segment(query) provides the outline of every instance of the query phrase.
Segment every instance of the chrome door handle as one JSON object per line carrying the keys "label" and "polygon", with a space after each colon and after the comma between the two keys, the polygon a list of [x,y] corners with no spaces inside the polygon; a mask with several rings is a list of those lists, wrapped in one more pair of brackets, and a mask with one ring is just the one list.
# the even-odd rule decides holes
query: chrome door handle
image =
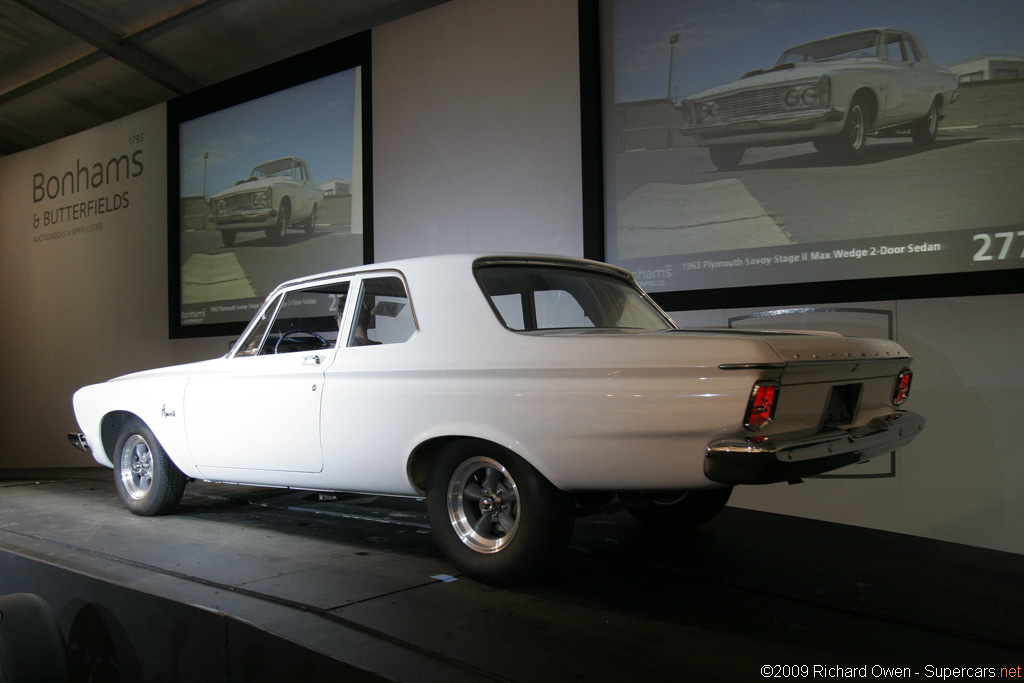
{"label": "chrome door handle", "polygon": [[309,364],[309,361],[312,361],[313,364],[319,366],[325,358],[317,354],[313,355],[304,357],[305,364]]}

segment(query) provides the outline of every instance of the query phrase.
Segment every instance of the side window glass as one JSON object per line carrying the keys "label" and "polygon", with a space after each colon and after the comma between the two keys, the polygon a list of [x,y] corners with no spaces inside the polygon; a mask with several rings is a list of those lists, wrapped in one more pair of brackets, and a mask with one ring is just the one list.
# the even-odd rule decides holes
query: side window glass
{"label": "side window glass", "polygon": [[569,292],[562,290],[549,290],[535,292],[537,320],[538,328],[543,329],[594,327],[593,323],[587,317],[581,305]]}
{"label": "side window glass", "polygon": [[907,57],[908,61],[912,62],[916,62],[920,61],[919,55],[913,39],[908,36],[905,42],[905,48],[907,52]]}
{"label": "side window glass", "polygon": [[349,339],[349,346],[366,346],[401,343],[411,338],[416,329],[411,306],[402,280],[396,276],[367,278],[364,282],[362,294],[355,310],[354,322]]}
{"label": "side window glass", "polygon": [[509,329],[519,331],[525,330],[527,318],[536,322],[532,329],[551,329],[593,327],[594,323],[588,317],[577,299],[566,290],[541,290],[537,291],[493,296],[492,301],[499,315]]}
{"label": "side window glass", "polygon": [[343,311],[349,285],[348,281],[304,290],[296,290],[286,294],[261,350],[260,355],[313,351],[335,347],[339,332],[339,311]]}
{"label": "side window glass", "polygon": [[339,325],[350,283],[346,281],[286,293],[262,315],[260,322],[253,328],[237,355],[242,356],[269,355],[318,350],[335,347],[339,336]]}
{"label": "side window glass", "polygon": [[258,323],[252,330],[240,348],[235,357],[258,355],[264,338],[271,321],[274,317],[278,301],[260,314],[260,318]]}
{"label": "side window glass", "polygon": [[886,49],[886,60],[892,62],[902,62],[906,61],[906,57],[904,53],[902,36],[897,35],[889,35],[887,40]]}
{"label": "side window glass", "polygon": [[523,294],[518,293],[493,296],[491,299],[501,319],[509,329],[520,331],[525,329],[525,319],[523,307]]}

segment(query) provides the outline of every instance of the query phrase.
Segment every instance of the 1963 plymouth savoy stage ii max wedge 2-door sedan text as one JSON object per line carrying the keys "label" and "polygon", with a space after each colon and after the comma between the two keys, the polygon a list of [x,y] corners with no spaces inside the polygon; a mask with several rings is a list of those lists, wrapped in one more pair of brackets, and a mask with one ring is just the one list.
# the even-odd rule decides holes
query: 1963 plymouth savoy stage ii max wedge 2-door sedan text
{"label": "1963 plymouth savoy stage ii max wedge 2-door sedan text", "polygon": [[722,171],[737,168],[747,148],[812,142],[816,149],[834,159],[849,161],[861,157],[868,133],[908,131],[915,145],[926,145],[935,141],[943,107],[957,99],[957,75],[931,62],[918,38],[906,32],[892,29],[868,29],[824,38],[785,49],[774,66],[745,73],[738,80],[688,97],[681,105],[687,122],[679,128],[681,133],[693,136],[697,143],[708,148],[712,163]]}
{"label": "1963 plymouth savoy stage ii max wedge 2-door sedan text", "polygon": [[679,329],[622,268],[580,259],[514,255],[457,255],[381,263],[293,280],[276,288],[228,354],[214,360],[136,373],[80,389],[73,398],[80,432],[69,436],[100,463],[113,469],[119,498],[137,515],[156,515],[174,510],[189,479],[325,491],[344,491],[424,498],[438,545],[457,570],[486,582],[507,583],[530,578],[565,548],[577,513],[626,508],[642,521],[668,531],[706,522],[725,506],[734,485],[794,481],[889,453],[911,441],[924,426],[923,417],[899,408],[910,390],[910,356],[895,342],[825,333]]}

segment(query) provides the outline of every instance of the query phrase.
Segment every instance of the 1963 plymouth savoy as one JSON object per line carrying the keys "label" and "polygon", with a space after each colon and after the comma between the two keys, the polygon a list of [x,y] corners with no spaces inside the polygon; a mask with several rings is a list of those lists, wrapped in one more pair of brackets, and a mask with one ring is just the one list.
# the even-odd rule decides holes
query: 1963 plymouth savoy
{"label": "1963 plymouth savoy", "polygon": [[566,545],[576,513],[626,508],[644,522],[669,530],[706,522],[724,507],[734,485],[793,481],[886,454],[908,443],[925,426],[922,416],[898,408],[910,392],[910,357],[898,344],[884,340],[847,338],[833,333],[682,330],[639,289],[629,271],[596,262],[546,256],[456,255],[377,264],[288,281],[275,290],[227,356],[203,362],[141,372],[83,388],[73,396],[80,432],[69,436],[100,463],[114,469],[117,494],[136,515],[156,515],[174,510],[189,479],[425,498],[435,537],[450,562],[467,575],[493,583],[523,581],[552,560]]}
{"label": "1963 plymouth savoy", "polygon": [[218,227],[224,246],[232,246],[239,232],[263,231],[269,241],[276,241],[295,224],[301,226],[307,235],[312,235],[315,229],[318,211],[323,202],[323,191],[314,183],[307,162],[295,157],[285,157],[260,164],[254,167],[245,179],[209,198],[210,214],[206,219]]}
{"label": "1963 plymouth savoy", "polygon": [[927,145],[936,139],[942,108],[957,98],[955,74],[931,62],[917,37],[895,29],[870,29],[828,37],[786,49],[773,67],[747,72],[737,81],[696,94],[681,103],[688,122],[680,127],[681,133],[694,136],[699,145],[707,146],[715,168],[727,170],[737,167],[747,147],[782,145],[811,141],[817,150],[842,161],[861,157],[868,132],[908,130],[915,145]]}

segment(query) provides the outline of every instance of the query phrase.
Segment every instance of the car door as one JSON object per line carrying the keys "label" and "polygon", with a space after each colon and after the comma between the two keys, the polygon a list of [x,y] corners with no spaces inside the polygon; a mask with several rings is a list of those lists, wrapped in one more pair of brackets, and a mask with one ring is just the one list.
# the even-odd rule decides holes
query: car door
{"label": "car door", "polygon": [[285,293],[267,309],[232,355],[211,362],[191,379],[185,391],[184,410],[189,446],[198,468],[213,479],[229,476],[235,480],[274,482],[265,475],[228,474],[225,470],[241,470],[315,473],[322,470],[323,462],[320,441],[320,416],[325,370],[335,354],[339,310],[343,310],[348,281],[332,283],[326,291],[298,290]]}
{"label": "car door", "polygon": [[879,124],[907,122],[921,117],[927,112],[930,102],[929,75],[921,70],[923,66],[919,60],[909,35],[890,31],[886,33],[883,48],[886,90],[883,107],[879,112]]}
{"label": "car door", "polygon": [[297,183],[296,188],[296,205],[293,211],[293,218],[305,218],[311,215],[316,198],[319,190],[312,180],[308,167],[304,162],[297,160],[294,172]]}
{"label": "car door", "polygon": [[417,321],[404,277],[399,272],[379,271],[363,275],[359,283],[353,283],[353,292],[337,354],[326,373],[322,412],[325,417],[321,429],[325,466],[333,480],[345,482],[346,488],[365,491],[400,491],[409,484],[405,460],[409,423],[423,406],[417,394],[427,389],[422,384],[410,391],[425,364],[410,347],[418,331]]}

